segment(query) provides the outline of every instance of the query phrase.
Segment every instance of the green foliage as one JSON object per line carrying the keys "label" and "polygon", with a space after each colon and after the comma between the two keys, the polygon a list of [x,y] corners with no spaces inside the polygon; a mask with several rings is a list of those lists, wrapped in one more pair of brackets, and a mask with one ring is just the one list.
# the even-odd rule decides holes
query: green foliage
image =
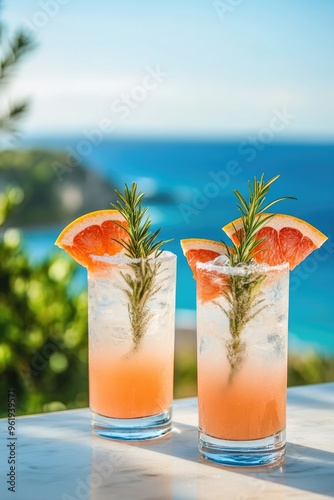
{"label": "green foliage", "polygon": [[[35,46],[34,42],[31,36],[22,29],[17,30],[14,34],[8,37],[4,26],[2,22],[0,22],[0,88],[7,84],[8,80],[12,75],[21,59]],[[17,131],[17,121],[27,112],[29,105],[27,99],[19,102],[9,103],[0,111],[0,132],[12,134]]]}
{"label": "green foliage", "polygon": [[[0,236],[0,397],[2,402],[7,401],[7,392],[10,387],[16,390],[18,414],[32,413],[58,409],[86,406],[88,401],[87,391],[87,298],[85,292],[73,297],[68,294],[68,288],[74,276],[76,265],[66,257],[54,255],[41,264],[31,265],[23,247],[20,233],[17,229],[9,228]],[[8,211],[15,198],[11,189],[6,191],[0,204],[0,219],[5,220],[4,212]],[[2,416],[7,410],[1,405]]]}
{"label": "green foliage", "polygon": [[294,354],[289,356],[288,371],[288,385],[290,386],[330,382],[334,382],[334,357],[313,353],[309,353],[311,354],[299,355]]}
{"label": "green foliage", "polygon": [[188,346],[179,347],[175,353],[174,376],[174,398],[180,398],[197,396],[197,371],[196,348],[191,341]]}
{"label": "green foliage", "polygon": [[[82,293],[75,297],[68,296],[68,286],[74,277],[75,264],[62,257],[53,256],[40,265],[32,266],[24,250],[19,230],[10,227],[11,222],[21,227],[25,223],[54,223],[59,212],[53,207],[58,203],[61,211],[64,205],[55,200],[53,206],[49,202],[56,194],[53,188],[56,172],[59,182],[62,172],[71,170],[68,166],[56,161],[55,155],[35,152],[23,153],[8,151],[0,154],[1,191],[0,196],[0,226],[7,227],[0,237],[0,396],[1,400],[0,415],[6,415],[5,403],[9,388],[15,388],[18,414],[60,409],[68,407],[85,406],[87,402],[87,318],[86,295]],[[32,38],[20,29],[10,37],[0,20],[0,88],[1,94],[22,58],[34,45]],[[0,111],[0,134],[11,137],[17,130],[17,122],[28,109],[28,101],[10,103],[2,99]],[[14,220],[8,220],[12,214]]]}

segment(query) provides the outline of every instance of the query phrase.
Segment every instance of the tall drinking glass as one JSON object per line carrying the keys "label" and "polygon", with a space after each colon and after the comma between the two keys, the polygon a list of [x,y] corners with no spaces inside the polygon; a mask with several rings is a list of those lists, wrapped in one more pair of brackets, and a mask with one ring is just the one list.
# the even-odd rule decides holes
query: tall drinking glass
{"label": "tall drinking glass", "polygon": [[198,367],[199,433],[199,451],[206,458],[223,464],[235,466],[260,466],[280,463],[284,458],[285,446],[287,368],[288,285],[289,275],[289,264],[272,267],[262,264],[232,266],[228,264],[218,265],[211,263],[197,263],[197,311]]}
{"label": "tall drinking glass", "polygon": [[171,427],[173,392],[173,370],[174,352],[176,256],[169,252],[163,252],[159,257],[148,259],[131,259],[124,256],[107,257],[91,256],[99,266],[88,274],[89,370],[89,395],[93,430],[103,437],[126,440],[136,440],[156,438],[167,433]]}

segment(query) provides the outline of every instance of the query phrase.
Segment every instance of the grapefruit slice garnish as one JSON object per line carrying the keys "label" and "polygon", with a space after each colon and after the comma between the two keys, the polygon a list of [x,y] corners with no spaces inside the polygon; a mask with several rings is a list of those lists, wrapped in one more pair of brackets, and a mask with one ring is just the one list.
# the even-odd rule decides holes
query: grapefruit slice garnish
{"label": "grapefruit slice garnish", "polygon": [[[257,233],[256,238],[264,240],[256,246],[254,254],[254,260],[259,263],[266,263],[271,266],[279,265],[287,261],[290,265],[290,270],[294,269],[301,262],[312,252],[323,244],[328,238],[317,229],[308,223],[298,218],[289,215],[279,214],[275,214]],[[240,217],[222,228],[235,244],[238,245],[239,241],[238,233],[243,230],[243,223]],[[271,214],[264,213],[259,217],[265,217]]]}
{"label": "grapefruit slice garnish", "polygon": [[204,269],[196,269],[196,263],[199,262],[205,263],[213,260],[220,255],[226,255],[226,245],[222,243],[206,239],[192,238],[190,239],[184,239],[180,241],[183,252],[192,271],[194,279],[197,281],[197,295],[200,301],[204,302],[212,300],[218,297],[223,291],[227,284],[223,274],[215,271],[208,271]]}
{"label": "grapefruit slice garnish", "polygon": [[116,210],[101,210],[86,214],[72,221],[69,225],[65,227],[56,240],[55,245],[65,250],[75,261],[91,270],[101,267],[98,262],[92,260],[91,255],[96,255],[100,256],[109,255],[111,256],[124,251],[123,246],[112,240],[112,238],[128,240],[128,236],[127,231],[114,222],[116,221],[122,224],[122,226],[127,227],[127,223],[122,215]]}

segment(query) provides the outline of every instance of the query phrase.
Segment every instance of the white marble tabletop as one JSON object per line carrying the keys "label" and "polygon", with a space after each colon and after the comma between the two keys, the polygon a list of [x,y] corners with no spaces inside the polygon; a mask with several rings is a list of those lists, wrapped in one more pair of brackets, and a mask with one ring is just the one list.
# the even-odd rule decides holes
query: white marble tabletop
{"label": "white marble tabletop", "polygon": [[174,428],[170,436],[155,441],[130,444],[103,439],[92,434],[90,430],[90,417],[88,409],[67,411],[16,418],[16,449],[15,492],[7,491],[8,457],[10,451],[6,418],[0,421],[0,498],[19,500],[77,500],[138,499],[187,500],[234,499],[238,500],[313,499],[334,498],[334,383],[288,389],[287,454],[285,464],[276,470],[255,471],[225,468],[199,458],[197,447],[197,400],[193,398],[174,401]]}

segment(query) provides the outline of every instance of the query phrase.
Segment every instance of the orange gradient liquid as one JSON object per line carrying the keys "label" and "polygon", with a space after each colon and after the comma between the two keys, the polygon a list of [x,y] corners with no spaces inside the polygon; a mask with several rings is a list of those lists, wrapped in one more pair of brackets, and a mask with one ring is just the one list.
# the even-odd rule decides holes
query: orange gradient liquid
{"label": "orange gradient liquid", "polygon": [[142,352],[133,352],[129,355],[113,353],[95,352],[91,353],[89,361],[89,380],[90,408],[101,415],[114,418],[136,418],[149,416],[161,413],[171,406],[173,397],[173,358],[165,353],[154,352],[150,350]]}
{"label": "orange gradient liquid", "polygon": [[223,368],[207,362],[199,367],[198,382],[199,412],[199,428],[206,434],[217,438],[229,440],[252,440],[264,438],[273,435],[285,427],[286,417],[286,367],[284,362],[277,368],[268,366],[264,369],[254,363],[243,366],[230,382],[228,378],[229,374],[228,367]]}

